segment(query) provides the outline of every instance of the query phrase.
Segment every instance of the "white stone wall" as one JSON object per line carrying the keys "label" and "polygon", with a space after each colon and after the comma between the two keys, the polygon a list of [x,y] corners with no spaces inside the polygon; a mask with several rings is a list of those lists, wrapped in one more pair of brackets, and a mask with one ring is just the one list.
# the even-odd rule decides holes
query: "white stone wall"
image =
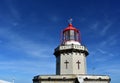
{"label": "white stone wall", "polygon": [[[84,54],[85,53],[74,53],[73,56],[73,73],[76,74],[86,74],[86,58]],[[78,67],[78,62],[77,64],[78,60],[80,62],[79,66],[79,70]]]}
{"label": "white stone wall", "polygon": [[[86,67],[86,58],[87,54],[84,53],[88,52],[87,48],[84,46],[79,45],[75,45],[71,44],[72,45],[66,45],[57,47],[55,50],[55,55],[57,56],[56,59],[56,73],[57,75],[68,74],[86,74],[86,70],[87,72]],[[71,50],[73,49],[74,51]]]}
{"label": "white stone wall", "polygon": [[[72,61],[73,55],[72,57],[71,53],[63,53],[65,54],[61,54],[60,57],[61,59],[60,64],[61,62],[60,68],[61,66],[60,71],[61,69],[60,73],[63,74],[72,74],[73,72],[73,59]],[[66,60],[68,62],[67,67],[66,69],[66,63],[65,65]]]}
{"label": "white stone wall", "polygon": [[[86,58],[84,53],[70,52],[69,53],[65,53],[60,55],[60,74],[86,74]],[[80,62],[79,66],[79,70],[78,67],[78,62],[77,64],[78,60]],[[66,63],[65,65],[66,60],[68,62],[67,65],[67,69],[66,67]]]}

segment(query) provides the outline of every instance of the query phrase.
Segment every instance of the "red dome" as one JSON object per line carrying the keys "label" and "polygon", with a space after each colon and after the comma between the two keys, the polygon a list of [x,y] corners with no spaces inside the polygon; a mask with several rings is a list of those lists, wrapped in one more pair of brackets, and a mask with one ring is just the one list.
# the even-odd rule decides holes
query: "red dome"
{"label": "red dome", "polygon": [[68,27],[63,30],[63,32],[70,30],[74,30],[74,31],[78,32],[80,31],[75,28],[75,26],[74,28],[72,24],[69,24]]}

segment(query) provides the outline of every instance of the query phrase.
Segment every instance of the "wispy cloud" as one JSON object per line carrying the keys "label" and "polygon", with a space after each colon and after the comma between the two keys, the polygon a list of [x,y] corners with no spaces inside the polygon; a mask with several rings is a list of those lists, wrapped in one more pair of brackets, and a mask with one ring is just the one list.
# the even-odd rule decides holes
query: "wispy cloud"
{"label": "wispy cloud", "polygon": [[103,47],[108,46],[112,46],[117,44],[117,36],[119,35],[116,34],[114,35],[112,35],[108,37],[108,38],[103,40],[100,44],[101,48],[102,47],[105,46]]}
{"label": "wispy cloud", "polygon": [[94,33],[98,34],[98,35],[103,37],[104,36],[105,36],[111,27],[113,23],[114,22],[105,22],[105,23],[97,21],[98,22],[95,22],[90,25],[90,29],[93,30]]}
{"label": "wispy cloud", "polygon": [[112,65],[104,64],[102,67],[96,68],[96,72],[99,73],[106,74],[107,73],[113,75],[111,74],[116,74],[120,73],[119,69],[120,71],[120,65],[118,64]]}
{"label": "wispy cloud", "polygon": [[[113,60],[113,58],[118,57],[119,54],[117,52],[113,51],[113,49],[115,44],[116,46],[117,42],[116,43],[115,42],[113,46],[113,44],[110,43],[115,40],[113,39],[117,37],[115,36],[113,36],[105,40],[104,41],[97,44],[93,44],[95,45],[94,48],[91,48],[95,50],[90,50],[90,55],[92,58],[93,60],[91,61],[95,63],[98,62],[103,62]],[[112,45],[113,48],[111,48]],[[117,61],[117,60],[116,59],[116,61]]]}
{"label": "wispy cloud", "polygon": [[6,0],[3,1],[5,5],[6,6],[1,9],[3,9],[7,12],[4,12],[4,11],[0,13],[0,19],[1,23],[6,24],[4,25],[9,25],[16,26],[20,24],[21,18],[21,14],[17,8],[14,3],[14,1],[10,0],[12,1]]}
{"label": "wispy cloud", "polygon": [[12,19],[19,21],[21,18],[20,12],[18,10],[15,6],[14,3],[14,1],[5,0],[5,2],[9,10],[11,15],[10,15]]}
{"label": "wispy cloud", "polygon": [[102,28],[100,35],[101,33],[101,37],[102,36],[106,35],[107,32],[110,28],[112,24],[113,23],[108,23],[107,25],[103,26],[103,30]]}
{"label": "wispy cloud", "polygon": [[[107,61],[102,60],[102,58],[101,59],[100,63],[96,62],[91,66],[89,68],[89,73],[96,74],[100,74],[101,76],[101,74],[113,76],[118,75],[116,74],[120,73],[120,70],[119,72],[120,68],[120,64],[116,62],[113,63],[112,61],[115,61],[113,59],[111,60],[107,59],[109,60]],[[102,56],[100,57],[103,57],[104,60],[104,57]],[[97,58],[98,58],[98,57],[97,56]],[[90,68],[91,67],[93,68]]]}
{"label": "wispy cloud", "polygon": [[104,54],[106,53],[107,52],[101,49],[96,49],[103,54]]}
{"label": "wispy cloud", "polygon": [[[12,31],[11,30],[6,28],[7,29],[0,28],[0,36],[7,40],[6,45],[7,47],[15,50],[19,50],[29,55],[37,57],[50,57],[47,55],[42,55],[47,52],[48,54],[48,50],[51,50],[50,46],[51,48],[50,44],[49,46],[47,46],[44,44],[45,45],[41,44],[37,44],[34,42],[30,40],[28,40],[22,37],[16,33]],[[3,39],[3,41],[1,40],[3,43],[4,41]]]}
{"label": "wispy cloud", "polygon": [[101,23],[98,22],[96,22],[92,24],[90,28],[91,29],[95,31],[97,31],[99,28],[99,24]]}
{"label": "wispy cloud", "polygon": [[[25,54],[20,56],[23,57],[27,56],[29,58],[23,59],[24,58],[16,60],[17,55],[16,57],[13,57],[13,59],[8,61],[7,60],[1,61],[0,62],[0,66],[1,66],[0,70],[3,71],[8,72],[12,72],[16,74],[17,73],[22,73],[22,74],[24,73],[31,74],[29,73],[34,74],[42,73],[40,74],[54,73],[55,67],[55,61],[50,57],[53,56],[55,58],[53,55],[53,49],[51,49],[53,46],[49,44],[50,45],[41,44],[44,42],[37,44],[39,43],[35,43],[35,42],[28,39],[26,39],[13,31],[9,28],[0,28],[0,39],[2,36],[5,40],[6,41],[2,40],[1,40],[2,42],[0,44],[2,45],[4,43],[3,47],[9,49],[13,51],[13,55],[16,51],[19,53]],[[51,71],[47,71],[48,67],[50,70]],[[3,56],[5,57],[4,53],[1,57]],[[12,71],[7,71],[10,70]]]}
{"label": "wispy cloud", "polygon": [[[47,70],[49,68],[51,71],[55,69],[55,63],[53,62],[47,61],[49,60],[45,61],[47,60],[43,61],[32,61],[28,60],[30,61],[20,60],[22,61],[16,60],[18,61],[11,61],[7,62],[5,61],[1,61],[0,66],[2,66],[0,69],[1,71],[5,70],[3,71],[11,72],[17,74],[15,73],[21,72],[21,74],[24,73],[31,73],[32,71],[32,75],[34,73],[39,73],[37,72],[41,73],[45,73],[44,74],[46,73],[47,75],[46,71],[43,70]],[[45,64],[49,64],[50,65],[45,65]],[[12,71],[7,71],[10,70]]]}
{"label": "wispy cloud", "polygon": [[91,56],[93,60],[94,63],[99,62],[103,62],[111,60],[114,56],[114,54],[109,52],[110,51],[106,51],[108,50],[97,48],[99,49],[94,50],[94,52],[90,55],[94,55],[92,56]]}

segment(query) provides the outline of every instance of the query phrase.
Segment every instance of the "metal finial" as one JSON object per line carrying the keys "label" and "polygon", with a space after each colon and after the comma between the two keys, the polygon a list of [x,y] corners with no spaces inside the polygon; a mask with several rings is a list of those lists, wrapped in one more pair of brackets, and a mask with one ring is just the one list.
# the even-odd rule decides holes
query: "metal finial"
{"label": "metal finial", "polygon": [[71,18],[68,20],[69,24],[72,24],[73,19]]}

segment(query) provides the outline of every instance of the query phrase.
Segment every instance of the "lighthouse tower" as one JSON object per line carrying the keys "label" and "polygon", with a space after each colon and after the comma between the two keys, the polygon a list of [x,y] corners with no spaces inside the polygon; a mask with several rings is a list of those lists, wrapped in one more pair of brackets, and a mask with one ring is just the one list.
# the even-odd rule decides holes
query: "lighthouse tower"
{"label": "lighthouse tower", "polygon": [[54,54],[56,57],[56,73],[57,75],[70,74],[86,74],[86,56],[88,55],[88,51],[86,47],[81,44],[80,35],[80,31],[74,27],[73,28],[72,22],[70,22],[67,28],[65,28],[62,32],[62,36],[61,40],[62,39],[61,43],[55,50]]}
{"label": "lighthouse tower", "polygon": [[[88,51],[86,47],[81,44],[80,31],[74,27],[73,26],[71,20],[70,23],[69,23],[67,28],[63,29],[61,38],[61,42],[59,46],[54,50],[54,54],[56,58],[56,75],[40,75],[34,76],[33,81],[33,83],[110,83],[110,79],[111,80],[109,76],[107,75],[99,75],[87,74],[86,61],[86,56],[88,55]],[[49,69],[48,70],[49,72]]]}

